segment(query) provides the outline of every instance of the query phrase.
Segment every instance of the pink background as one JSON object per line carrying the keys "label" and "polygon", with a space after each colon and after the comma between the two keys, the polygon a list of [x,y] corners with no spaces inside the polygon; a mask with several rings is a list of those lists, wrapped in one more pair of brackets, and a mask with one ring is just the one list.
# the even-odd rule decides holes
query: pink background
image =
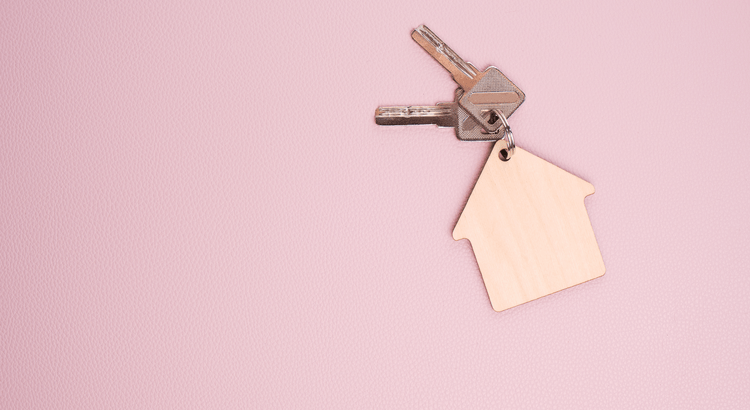
{"label": "pink background", "polygon": [[[0,409],[211,408],[744,408],[750,399],[750,248],[750,74],[749,2],[479,2],[463,3],[341,2],[312,5],[301,2],[45,2],[11,0],[0,2]],[[410,30],[423,22],[480,69],[494,63],[526,93],[528,99],[510,119],[518,145],[593,183],[598,191],[586,203],[608,272],[602,278],[501,313],[492,310],[468,241],[453,242],[451,232],[489,151],[491,144],[459,142],[449,128],[375,126],[373,111],[382,104],[428,104],[452,99],[455,83],[410,37]]]}

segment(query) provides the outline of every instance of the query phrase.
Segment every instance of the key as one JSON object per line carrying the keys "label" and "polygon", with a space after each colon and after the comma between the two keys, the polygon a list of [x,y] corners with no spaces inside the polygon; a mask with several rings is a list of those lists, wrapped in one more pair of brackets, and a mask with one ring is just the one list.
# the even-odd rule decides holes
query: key
{"label": "key", "polygon": [[[432,124],[442,127],[453,127],[458,139],[466,141],[488,141],[497,140],[503,138],[503,133],[490,133],[483,129],[468,112],[455,102],[446,102],[431,106],[386,106],[377,108],[375,114],[375,122],[380,125],[413,125]],[[492,111],[487,111],[482,114],[487,121],[492,120]],[[456,91],[456,101],[462,97],[464,91],[460,87]]]}
{"label": "key", "polygon": [[[463,108],[489,133],[500,133],[502,126],[502,122],[497,120],[500,111],[507,119],[525,99],[525,94],[495,67],[491,66],[481,73],[472,65],[466,62],[460,57],[426,26],[421,25],[412,32],[412,38],[439,63],[450,72],[454,80],[464,90],[464,94],[457,102]],[[494,115],[486,115],[487,111],[491,113],[495,111]]]}

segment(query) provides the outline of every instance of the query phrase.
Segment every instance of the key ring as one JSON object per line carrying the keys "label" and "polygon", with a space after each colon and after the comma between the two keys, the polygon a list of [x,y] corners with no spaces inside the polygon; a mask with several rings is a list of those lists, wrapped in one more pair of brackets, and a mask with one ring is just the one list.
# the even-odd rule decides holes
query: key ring
{"label": "key ring", "polygon": [[[497,114],[504,127],[504,132],[503,137],[499,140],[504,140],[506,144],[506,148],[499,150],[499,158],[503,161],[509,161],[514,152],[515,146],[514,137],[506,118],[503,113],[499,110],[495,110],[494,113]],[[505,151],[505,154],[502,152]]]}

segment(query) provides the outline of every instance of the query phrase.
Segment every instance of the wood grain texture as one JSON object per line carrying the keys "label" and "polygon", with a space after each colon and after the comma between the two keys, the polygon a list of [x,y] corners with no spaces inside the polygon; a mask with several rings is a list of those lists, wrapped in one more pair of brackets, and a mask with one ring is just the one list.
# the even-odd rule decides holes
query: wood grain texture
{"label": "wood grain texture", "polygon": [[605,267],[584,204],[584,198],[594,193],[593,185],[519,148],[508,162],[500,160],[498,155],[505,143],[496,143],[457,223],[453,233],[454,240],[470,239],[493,309],[501,311],[604,275]]}

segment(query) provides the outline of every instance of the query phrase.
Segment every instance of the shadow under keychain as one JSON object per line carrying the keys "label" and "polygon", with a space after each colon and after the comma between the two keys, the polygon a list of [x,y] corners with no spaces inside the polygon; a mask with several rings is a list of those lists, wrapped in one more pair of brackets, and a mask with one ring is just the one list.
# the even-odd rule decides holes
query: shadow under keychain
{"label": "shadow under keychain", "polygon": [[496,141],[494,146],[453,232],[454,240],[469,238],[494,311],[501,311],[601,276],[605,268],[584,203],[584,198],[594,193],[593,185],[516,146],[507,119],[524,102],[525,94],[492,65],[482,72],[463,60],[425,26],[421,25],[412,32],[412,38],[448,71],[461,88],[456,89],[455,101],[431,106],[410,106],[378,107],[375,117],[376,123],[382,125],[434,124],[443,127],[454,127],[458,138],[465,141]]}

